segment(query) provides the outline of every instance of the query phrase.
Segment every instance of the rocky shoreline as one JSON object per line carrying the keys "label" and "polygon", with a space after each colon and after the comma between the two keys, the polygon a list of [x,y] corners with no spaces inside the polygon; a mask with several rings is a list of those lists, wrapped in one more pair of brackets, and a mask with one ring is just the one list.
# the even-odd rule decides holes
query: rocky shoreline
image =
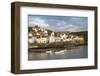
{"label": "rocky shoreline", "polygon": [[53,43],[41,44],[37,44],[33,45],[31,44],[29,48],[32,49],[41,49],[54,48],[70,48],[79,46],[83,45],[87,45],[87,43],[81,42],[75,42],[69,41],[71,42],[59,42]]}

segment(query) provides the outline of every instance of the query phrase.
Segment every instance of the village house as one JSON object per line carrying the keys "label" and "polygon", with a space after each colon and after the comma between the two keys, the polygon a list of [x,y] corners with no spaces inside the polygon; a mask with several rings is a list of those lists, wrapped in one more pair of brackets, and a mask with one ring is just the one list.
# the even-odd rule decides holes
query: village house
{"label": "village house", "polygon": [[53,31],[49,37],[49,43],[54,43],[55,41],[55,33]]}
{"label": "village house", "polygon": [[63,42],[65,42],[67,38],[67,35],[64,33],[60,35],[61,38]]}
{"label": "village house", "polygon": [[36,42],[40,44],[41,43],[47,44],[46,43],[48,42],[48,38],[44,37],[45,38],[36,38]]}
{"label": "village house", "polygon": [[83,43],[84,42],[84,38],[80,36],[74,36],[76,37],[72,40],[79,42],[79,43]]}
{"label": "village house", "polygon": [[[48,41],[48,37],[47,39],[48,35],[48,31],[45,30],[40,28],[41,27],[35,26],[33,27],[32,28],[32,33],[31,31],[32,35],[33,39],[34,38],[36,43],[47,43]],[[28,39],[31,40],[32,40],[32,38]]]}
{"label": "village house", "polygon": [[33,37],[32,33],[29,33],[29,37],[28,40],[29,44],[33,44],[35,41],[35,37]]}
{"label": "village house", "polygon": [[61,37],[55,37],[55,42],[61,42],[62,41]]}
{"label": "village house", "polygon": [[60,42],[64,42],[71,41],[76,42],[74,41],[83,42],[84,40],[84,38],[79,36],[75,36],[71,34],[68,32],[51,32],[51,34],[49,35],[47,30],[44,29],[37,26],[33,26],[35,27],[32,27],[32,31],[30,32],[29,33],[29,39],[28,40],[29,44],[34,44],[35,42],[39,44],[43,44],[42,43],[44,44],[49,43]]}
{"label": "village house", "polygon": [[72,35],[71,35],[67,36],[68,37],[64,40],[67,41],[73,41],[74,36]]}
{"label": "village house", "polygon": [[48,31],[44,30],[46,31],[43,31],[45,37],[48,37]]}

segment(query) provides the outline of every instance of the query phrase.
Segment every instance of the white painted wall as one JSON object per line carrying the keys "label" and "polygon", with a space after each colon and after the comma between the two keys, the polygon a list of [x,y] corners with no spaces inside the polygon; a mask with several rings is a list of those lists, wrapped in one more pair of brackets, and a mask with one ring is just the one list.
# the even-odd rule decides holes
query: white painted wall
{"label": "white painted wall", "polygon": [[[19,1],[32,2],[47,3],[59,4],[78,5],[82,5],[93,6],[97,6],[99,7],[99,11],[98,15],[99,13],[98,18],[99,16],[98,21],[100,21],[100,0],[1,0],[0,5],[0,76],[100,76],[99,73],[100,75],[100,59],[99,60],[98,62],[99,66],[98,70],[89,70],[73,71],[57,72],[47,73],[43,73],[31,74],[27,74],[15,75],[11,73],[10,72],[10,64],[11,56],[10,58],[11,52],[11,47],[10,49],[11,45],[10,45],[11,43],[10,37],[11,35],[11,25],[10,20],[11,22],[10,7],[11,9],[10,4],[10,3],[14,1]],[[99,39],[98,41],[100,47],[100,35],[99,33],[98,39]],[[98,54],[99,57],[97,58],[100,58],[100,54],[100,48],[97,49],[99,50],[98,52],[99,56]],[[100,29],[97,31],[100,33]],[[100,24],[100,22],[97,23]],[[100,26],[97,27],[100,28]]]}

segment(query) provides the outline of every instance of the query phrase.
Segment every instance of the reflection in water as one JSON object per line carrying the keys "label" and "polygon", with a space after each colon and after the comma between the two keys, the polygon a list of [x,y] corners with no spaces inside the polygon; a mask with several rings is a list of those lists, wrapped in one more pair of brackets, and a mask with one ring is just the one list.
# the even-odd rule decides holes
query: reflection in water
{"label": "reflection in water", "polygon": [[63,48],[57,49],[58,48],[53,49],[55,48],[47,49],[29,49],[28,56],[28,60],[48,60],[61,59],[68,59],[81,58],[87,58],[88,56],[88,51],[87,46],[78,46],[80,47],[76,47],[69,49],[64,48],[62,49]]}

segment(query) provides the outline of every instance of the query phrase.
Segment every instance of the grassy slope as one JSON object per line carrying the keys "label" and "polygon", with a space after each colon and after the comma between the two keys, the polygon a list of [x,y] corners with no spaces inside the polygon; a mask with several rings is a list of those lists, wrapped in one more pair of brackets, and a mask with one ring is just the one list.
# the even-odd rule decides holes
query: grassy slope
{"label": "grassy slope", "polygon": [[79,32],[72,32],[71,34],[84,37],[85,42],[87,43],[88,39],[88,31],[83,31]]}

